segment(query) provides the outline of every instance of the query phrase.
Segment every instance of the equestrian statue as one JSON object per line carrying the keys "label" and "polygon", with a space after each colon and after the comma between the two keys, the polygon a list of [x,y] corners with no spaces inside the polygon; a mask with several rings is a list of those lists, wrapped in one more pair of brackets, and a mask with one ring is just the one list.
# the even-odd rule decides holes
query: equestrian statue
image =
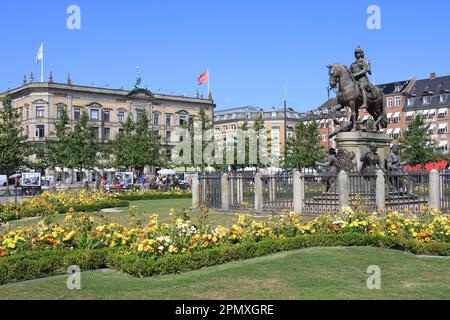
{"label": "equestrian statue", "polygon": [[334,135],[340,132],[350,132],[361,131],[360,124],[358,121],[359,115],[359,109],[366,109],[373,118],[374,122],[373,130],[376,132],[387,127],[387,119],[384,95],[382,91],[374,86],[369,80],[368,76],[371,74],[371,65],[369,60],[365,57],[363,49],[359,47],[355,51],[355,60],[349,68],[342,64],[336,64],[328,66],[329,70],[329,74],[330,88],[335,89],[338,87],[337,98],[337,102],[342,108],[349,107],[351,110],[351,119],[338,129]]}

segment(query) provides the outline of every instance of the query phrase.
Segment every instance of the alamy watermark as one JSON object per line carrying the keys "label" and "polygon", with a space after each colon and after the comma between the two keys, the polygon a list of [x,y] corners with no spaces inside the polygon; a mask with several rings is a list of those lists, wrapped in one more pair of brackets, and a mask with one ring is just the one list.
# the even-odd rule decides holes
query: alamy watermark
{"label": "alamy watermark", "polygon": [[70,290],[80,290],[81,288],[81,271],[80,267],[76,265],[73,265],[68,267],[67,272],[69,275],[68,279],[66,281],[67,288]]}
{"label": "alamy watermark", "polygon": [[373,289],[380,290],[381,288],[381,270],[379,266],[375,265],[372,265],[367,268],[366,273],[370,274],[370,275],[367,279],[367,288],[370,290],[375,290]]}
{"label": "alamy watermark", "polygon": [[81,10],[79,6],[77,5],[71,5],[67,7],[66,13],[70,15],[69,16],[66,21],[66,25],[69,30],[80,30],[81,28]]}
{"label": "alamy watermark", "polygon": [[224,140],[215,139],[214,130],[211,129],[203,131],[200,123],[196,121],[193,126],[193,132],[183,128],[177,128],[176,133],[177,140],[182,137],[172,151],[171,156],[172,162],[177,165],[207,165],[211,166],[216,165],[230,164],[245,165],[254,165],[258,164],[266,166],[278,166],[280,163],[280,155],[276,152],[269,152],[269,150],[279,150],[278,142],[272,145],[271,141],[268,137],[264,129],[259,130],[251,129],[243,130],[238,128],[236,131],[227,133]]}
{"label": "alamy watermark", "polygon": [[381,8],[377,5],[370,5],[367,9],[366,13],[370,16],[367,18],[366,24],[368,29],[371,30],[380,30],[381,28]]}

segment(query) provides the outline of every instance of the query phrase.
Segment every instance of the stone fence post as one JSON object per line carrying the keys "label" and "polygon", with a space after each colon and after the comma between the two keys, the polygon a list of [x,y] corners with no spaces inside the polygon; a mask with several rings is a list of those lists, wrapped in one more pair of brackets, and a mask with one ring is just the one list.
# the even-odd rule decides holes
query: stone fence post
{"label": "stone fence post", "polygon": [[258,172],[255,176],[254,178],[255,188],[255,211],[258,212],[262,212],[263,208],[263,192],[262,177],[261,173]]}
{"label": "stone fence post", "polygon": [[435,169],[434,169],[430,171],[429,178],[429,206],[436,209],[440,210],[440,176],[439,172]]}
{"label": "stone fence post", "polygon": [[338,176],[338,182],[337,180],[338,185],[339,199],[339,204],[341,209],[348,207],[349,207],[349,178],[348,174],[345,170],[341,170]]}
{"label": "stone fence post", "polygon": [[297,170],[295,170],[293,176],[293,208],[295,213],[302,214],[303,212],[304,190],[304,179],[302,174]]}
{"label": "stone fence post", "polygon": [[200,183],[198,175],[194,175],[192,179],[192,207],[194,210],[199,209],[200,205]]}
{"label": "stone fence post", "polygon": [[377,174],[376,183],[376,206],[377,210],[384,210],[385,208],[385,193],[386,189],[384,172],[382,170],[378,170]]}
{"label": "stone fence post", "polygon": [[230,197],[230,190],[229,185],[228,174],[226,173],[224,173],[221,178],[221,207],[222,211],[229,211]]}

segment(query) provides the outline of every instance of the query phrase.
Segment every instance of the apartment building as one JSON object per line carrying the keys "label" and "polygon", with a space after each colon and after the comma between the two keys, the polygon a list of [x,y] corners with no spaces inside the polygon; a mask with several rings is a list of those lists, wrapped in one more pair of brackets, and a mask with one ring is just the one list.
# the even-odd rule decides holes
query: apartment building
{"label": "apartment building", "polygon": [[176,129],[194,121],[202,107],[205,111],[208,117],[212,118],[214,103],[210,95],[206,100],[198,96],[192,97],[161,94],[157,94],[143,88],[137,88],[129,90],[85,86],[73,84],[69,75],[65,83],[55,83],[52,76],[45,83],[24,80],[22,86],[0,94],[0,99],[7,93],[11,94],[13,107],[17,109],[20,117],[20,124],[28,140],[38,144],[42,143],[54,133],[54,123],[60,116],[64,108],[69,116],[69,123],[73,126],[80,117],[82,112],[86,112],[95,129],[96,134],[100,142],[105,142],[113,138],[120,132],[122,125],[129,115],[136,119],[139,112],[145,112],[148,116],[155,131],[161,138],[161,142],[169,151],[180,141],[176,134]]}

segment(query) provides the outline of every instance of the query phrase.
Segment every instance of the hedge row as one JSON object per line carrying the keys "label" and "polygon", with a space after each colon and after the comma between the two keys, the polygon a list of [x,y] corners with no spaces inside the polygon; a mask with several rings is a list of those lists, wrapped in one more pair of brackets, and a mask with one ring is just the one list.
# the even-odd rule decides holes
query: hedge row
{"label": "hedge row", "polygon": [[116,199],[130,201],[152,200],[169,199],[188,199],[192,197],[192,192],[170,193],[171,192],[165,193],[158,193],[154,192],[156,193],[136,194],[132,194],[122,193],[124,194],[119,193],[116,195]]}
{"label": "hedge row", "polygon": [[68,267],[72,265],[77,265],[84,271],[97,269],[106,267],[127,273],[134,276],[143,277],[184,272],[231,262],[263,256],[283,251],[314,247],[357,246],[368,246],[392,249],[409,252],[415,254],[450,256],[450,243],[436,243],[422,244],[416,241],[390,237],[373,236],[357,234],[342,234],[340,235],[317,235],[273,240],[267,239],[260,242],[249,242],[215,248],[179,255],[166,255],[162,257],[153,257],[145,258],[133,255],[124,255],[112,249],[90,250],[50,250],[37,252],[21,253],[16,255],[0,258],[0,284],[16,281],[20,281],[65,273]]}
{"label": "hedge row", "polygon": [[[129,206],[129,201],[121,200],[116,200],[101,201],[90,205],[80,205],[64,206],[57,208],[57,214],[64,214],[68,212],[72,208],[77,212],[88,212],[99,211],[102,209],[110,208],[127,207]],[[5,222],[17,220],[22,218],[31,217],[38,217],[47,215],[46,209],[42,208],[38,208],[40,209],[26,210],[23,209],[19,210],[20,214],[18,217],[14,211],[4,212],[0,212],[0,222]]]}

